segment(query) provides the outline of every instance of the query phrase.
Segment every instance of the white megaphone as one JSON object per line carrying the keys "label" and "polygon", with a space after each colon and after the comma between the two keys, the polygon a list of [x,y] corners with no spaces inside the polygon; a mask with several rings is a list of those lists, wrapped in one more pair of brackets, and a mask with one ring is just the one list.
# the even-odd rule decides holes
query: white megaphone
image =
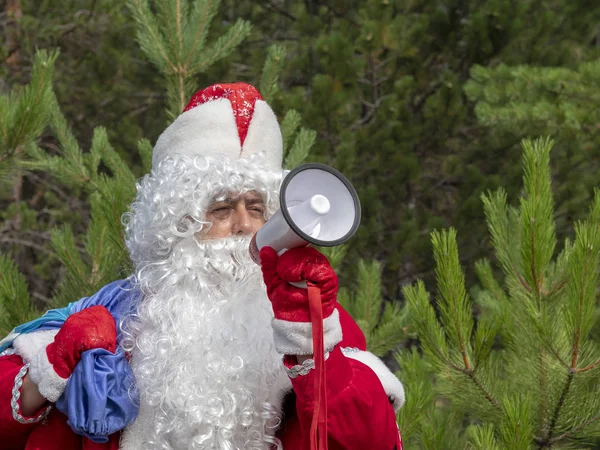
{"label": "white megaphone", "polygon": [[259,252],[261,248],[267,246],[271,247],[280,255],[290,249],[311,244],[322,246],[335,246],[344,243],[354,235],[360,223],[361,211],[358,195],[352,185],[340,172],[324,164],[308,163],[296,167],[284,178],[280,191],[280,208],[257,232],[252,239],[250,246],[250,254],[255,263],[260,264]]}

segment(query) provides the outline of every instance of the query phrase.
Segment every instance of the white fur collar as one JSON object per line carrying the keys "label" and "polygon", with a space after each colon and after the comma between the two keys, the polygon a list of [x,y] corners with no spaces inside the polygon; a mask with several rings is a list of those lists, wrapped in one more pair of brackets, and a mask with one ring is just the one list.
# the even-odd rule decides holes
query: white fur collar
{"label": "white fur collar", "polygon": [[342,350],[346,357],[359,361],[371,368],[378,377],[386,393],[390,398],[395,412],[397,412],[403,405],[405,401],[405,392],[402,384],[398,379],[380,359],[370,352],[356,349],[342,349]]}

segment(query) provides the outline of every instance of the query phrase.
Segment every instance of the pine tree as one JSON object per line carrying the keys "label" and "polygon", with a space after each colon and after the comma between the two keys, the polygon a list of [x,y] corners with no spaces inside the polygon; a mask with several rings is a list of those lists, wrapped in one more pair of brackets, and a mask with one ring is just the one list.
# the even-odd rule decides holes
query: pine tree
{"label": "pine tree", "polygon": [[556,191],[557,203],[557,225],[560,237],[564,237],[567,227],[586,213],[579,207],[591,198],[593,188],[596,184],[600,151],[600,114],[596,106],[600,100],[600,60],[593,60],[573,67],[539,67],[528,65],[509,66],[504,64],[493,67],[474,66],[471,70],[471,79],[465,86],[465,92],[471,100],[476,102],[475,112],[480,123],[492,129],[495,135],[511,136],[518,139],[530,135],[552,135],[557,141],[554,152],[555,176],[561,187]]}
{"label": "pine tree", "polygon": [[[469,70],[475,63],[485,67],[499,62],[572,68],[597,56],[597,28],[600,6],[587,0],[522,2],[507,0],[462,1],[458,0],[369,1],[361,0],[314,2],[243,2],[224,0],[229,6],[227,17],[242,16],[254,24],[251,39],[260,45],[239,47],[243,61],[256,58],[261,46],[277,40],[288,46],[290,57],[281,78],[284,86],[278,100],[284,107],[297,109],[318,135],[311,158],[335,166],[350,178],[359,193],[363,206],[363,225],[348,254],[342,275],[349,283],[357,277],[357,258],[376,259],[382,263],[384,296],[388,299],[401,299],[400,285],[420,278],[432,282],[434,265],[427,238],[431,230],[452,225],[471,232],[458,234],[463,261],[473,261],[492,252],[490,247],[482,244],[486,232],[479,202],[479,193],[503,183],[514,196],[520,175],[518,143],[523,136],[497,132],[479,122],[463,89],[469,78]],[[560,189],[578,190],[578,182],[566,179]],[[559,213],[570,199],[566,195],[557,197]],[[533,136],[542,134],[531,129],[528,133]],[[560,231],[568,226],[559,221]]]}
{"label": "pine tree", "polygon": [[[0,95],[0,190],[9,189],[14,183],[15,174],[10,171],[35,144],[35,140],[47,125],[50,117],[50,106],[53,95],[52,86],[52,76],[56,59],[59,54],[39,51],[34,61],[31,81],[29,85],[21,89],[16,88],[8,95]],[[19,273],[13,261],[5,255],[0,255],[0,332],[10,330],[13,324],[32,319],[38,314],[29,295],[24,277]],[[23,226],[23,222],[31,222],[31,216],[26,214],[27,210],[18,202],[14,202],[11,208],[2,214],[2,219],[13,218]]]}
{"label": "pine tree", "polygon": [[[33,80],[37,48],[61,48],[60,56],[53,65],[54,91],[62,113],[81,148],[90,148],[94,127],[100,124],[110,124],[106,131],[113,147],[136,172],[140,173],[140,160],[135,151],[136,143],[144,134],[153,141],[165,122],[162,103],[157,81],[159,77],[152,74],[151,66],[142,62],[143,56],[135,41],[135,30],[126,6],[118,2],[87,0],[72,2],[59,2],[55,0],[12,0],[0,6],[5,14],[1,29],[5,38],[0,43],[0,55],[7,63],[0,65],[0,92],[6,95]],[[0,252],[9,253],[28,282],[31,299],[38,308],[47,308],[60,277],[60,265],[51,246],[51,229],[68,222],[76,238],[85,233],[90,213],[90,206],[82,189],[67,187],[45,172],[27,170],[13,164],[28,157],[22,145],[17,152],[17,158],[6,159],[5,175],[0,182]],[[34,142],[51,156],[60,154],[57,140],[48,127],[42,126]],[[51,102],[44,100],[27,106],[32,114],[39,114],[52,108]],[[0,152],[9,151],[4,145]],[[47,113],[46,124],[51,116]]]}
{"label": "pine tree", "polygon": [[[435,309],[422,281],[404,288],[409,310],[409,321],[414,326],[424,353],[421,358],[416,352],[397,355],[409,394],[407,407],[400,414],[400,424],[406,423],[415,448],[462,448],[463,444],[478,449],[544,449],[576,446],[598,436],[600,432],[598,381],[600,374],[600,348],[598,338],[592,331],[599,312],[596,300],[600,262],[600,191],[596,191],[587,219],[575,223],[574,238],[565,240],[560,249],[556,234],[549,157],[553,143],[550,139],[523,140],[523,192],[518,207],[509,206],[504,188],[482,195],[488,227],[498,264],[497,270],[488,260],[479,261],[474,268],[480,285],[469,294],[460,262],[454,229],[432,232],[432,242],[436,264],[437,293]],[[439,447],[432,444],[430,427],[420,428],[414,424],[439,423],[439,416],[454,421],[455,429],[437,431]],[[434,390],[423,384],[422,375],[434,380]],[[477,321],[473,317],[474,307],[478,310]]]}

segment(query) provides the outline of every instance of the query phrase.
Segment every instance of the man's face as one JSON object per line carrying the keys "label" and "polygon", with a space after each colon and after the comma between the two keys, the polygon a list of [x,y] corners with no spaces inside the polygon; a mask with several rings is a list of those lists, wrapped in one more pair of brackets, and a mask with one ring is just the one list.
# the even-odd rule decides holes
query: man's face
{"label": "man's face", "polygon": [[208,209],[206,216],[206,220],[212,223],[212,227],[206,232],[201,234],[202,239],[222,238],[234,235],[250,235],[255,233],[265,222],[265,216],[266,208],[262,197],[254,191],[249,192],[241,195],[230,194],[224,201],[219,201],[212,203]]}

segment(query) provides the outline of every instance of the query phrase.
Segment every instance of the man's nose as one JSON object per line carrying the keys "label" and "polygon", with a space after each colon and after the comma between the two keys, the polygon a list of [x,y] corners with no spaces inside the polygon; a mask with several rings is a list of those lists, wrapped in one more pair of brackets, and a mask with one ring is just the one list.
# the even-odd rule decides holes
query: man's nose
{"label": "man's nose", "polygon": [[233,224],[232,230],[232,234],[237,235],[241,235],[250,234],[254,231],[250,215],[248,211],[244,205],[236,209]]}

